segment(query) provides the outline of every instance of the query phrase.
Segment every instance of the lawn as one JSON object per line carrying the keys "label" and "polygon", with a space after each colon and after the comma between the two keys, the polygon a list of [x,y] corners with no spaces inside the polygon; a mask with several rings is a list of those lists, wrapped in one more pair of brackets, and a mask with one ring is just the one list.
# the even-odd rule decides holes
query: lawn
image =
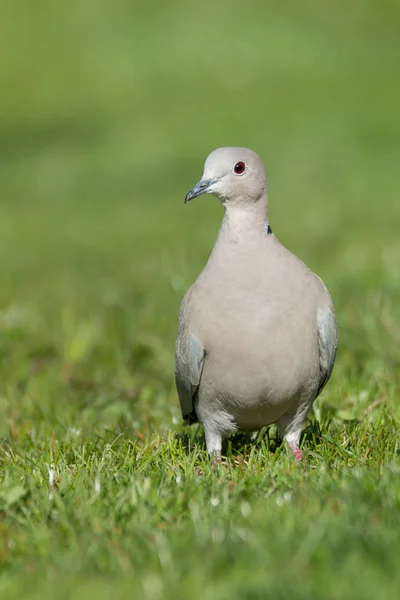
{"label": "lawn", "polygon": [[[0,599],[139,599],[148,600],[374,599],[398,598],[400,586],[400,235],[399,3],[393,0],[272,2],[176,3],[78,0],[65,3],[24,1],[2,5],[0,147],[1,175],[0,234]],[[204,196],[184,207],[184,194],[200,179],[204,160],[211,149],[228,145],[250,146],[264,158],[269,178],[270,222],[279,239],[324,279],[336,304],[340,341],[333,377],[316,403],[302,442],[307,462],[297,465],[273,427],[251,436],[236,435],[226,446],[224,462],[215,468],[207,458],[202,430],[182,426],[173,377],[174,343],[180,300],[205,263],[212,248],[223,213],[218,200]]]}

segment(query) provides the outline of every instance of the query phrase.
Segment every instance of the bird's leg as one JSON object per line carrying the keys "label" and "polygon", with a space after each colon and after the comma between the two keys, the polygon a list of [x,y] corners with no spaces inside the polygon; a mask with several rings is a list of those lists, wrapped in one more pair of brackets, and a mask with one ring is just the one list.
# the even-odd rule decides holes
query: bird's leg
{"label": "bird's leg", "polygon": [[205,432],[206,444],[207,450],[210,456],[219,461],[221,461],[222,441],[222,436],[220,432],[216,432],[214,429],[206,427]]}
{"label": "bird's leg", "polygon": [[289,447],[295,457],[297,461],[301,462],[303,459],[303,454],[301,450],[298,445],[294,442],[289,442]]}
{"label": "bird's leg", "polygon": [[209,455],[215,460],[221,461],[222,441],[223,438],[226,434],[227,427],[231,425],[230,417],[222,410],[215,409],[210,403],[197,401],[195,405],[196,414],[204,430],[207,450]]}
{"label": "bird's leg", "polygon": [[300,438],[304,419],[295,418],[299,415],[295,415],[285,414],[278,422],[278,426],[281,432],[291,451],[298,462],[301,462],[303,459],[303,454],[299,446]]}

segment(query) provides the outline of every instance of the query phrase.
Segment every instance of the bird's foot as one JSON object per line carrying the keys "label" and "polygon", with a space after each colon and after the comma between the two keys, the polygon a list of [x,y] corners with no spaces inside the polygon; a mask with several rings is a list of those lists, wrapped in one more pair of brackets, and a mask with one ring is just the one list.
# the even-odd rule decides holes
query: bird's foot
{"label": "bird's foot", "polygon": [[303,458],[303,454],[302,452],[296,443],[293,442],[288,444],[294,456],[298,462],[302,462]]}
{"label": "bird's foot", "polygon": [[212,465],[212,469],[213,471],[217,469],[222,463],[222,461],[221,454],[212,453],[211,457],[212,459],[211,463]]}

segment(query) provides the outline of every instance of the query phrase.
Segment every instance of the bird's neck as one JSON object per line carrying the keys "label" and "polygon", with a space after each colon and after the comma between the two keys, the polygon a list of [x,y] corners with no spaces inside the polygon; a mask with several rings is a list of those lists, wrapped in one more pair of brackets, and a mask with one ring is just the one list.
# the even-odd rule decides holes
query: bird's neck
{"label": "bird's neck", "polygon": [[225,203],[225,212],[220,232],[222,235],[227,234],[239,235],[249,233],[254,234],[258,232],[264,235],[271,232],[269,225],[267,214],[267,198],[264,196],[254,203],[236,204]]}

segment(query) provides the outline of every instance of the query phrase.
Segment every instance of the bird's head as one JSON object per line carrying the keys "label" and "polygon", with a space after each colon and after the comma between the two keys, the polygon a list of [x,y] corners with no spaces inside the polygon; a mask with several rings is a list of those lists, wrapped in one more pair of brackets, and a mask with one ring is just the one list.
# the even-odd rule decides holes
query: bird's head
{"label": "bird's head", "polygon": [[266,195],[267,184],[265,170],[262,162],[258,155],[250,149],[233,147],[215,149],[206,160],[202,179],[186,194],[185,203],[203,194],[212,194],[219,198],[223,204],[255,203]]}

